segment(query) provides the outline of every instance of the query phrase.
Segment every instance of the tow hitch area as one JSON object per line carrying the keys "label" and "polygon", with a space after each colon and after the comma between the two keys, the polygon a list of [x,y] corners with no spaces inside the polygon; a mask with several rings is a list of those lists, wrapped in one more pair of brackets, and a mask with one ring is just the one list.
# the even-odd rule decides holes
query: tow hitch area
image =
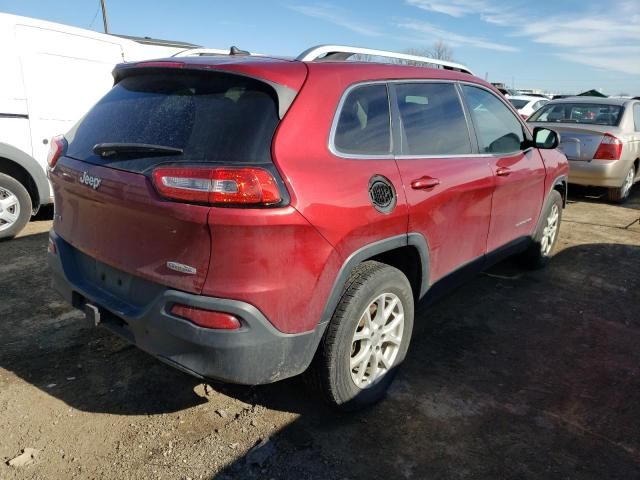
{"label": "tow hitch area", "polygon": [[100,311],[98,307],[94,305],[89,303],[85,303],[84,308],[85,315],[87,320],[92,324],[97,327],[101,322],[101,318]]}

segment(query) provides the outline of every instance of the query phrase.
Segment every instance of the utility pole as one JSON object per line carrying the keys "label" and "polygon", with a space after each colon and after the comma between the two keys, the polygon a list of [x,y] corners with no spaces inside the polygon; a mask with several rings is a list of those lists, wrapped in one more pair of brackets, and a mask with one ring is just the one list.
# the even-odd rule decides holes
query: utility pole
{"label": "utility pole", "polygon": [[104,28],[104,32],[108,34],[109,33],[108,20],[105,2],[105,0],[100,0],[102,12],[103,22]]}

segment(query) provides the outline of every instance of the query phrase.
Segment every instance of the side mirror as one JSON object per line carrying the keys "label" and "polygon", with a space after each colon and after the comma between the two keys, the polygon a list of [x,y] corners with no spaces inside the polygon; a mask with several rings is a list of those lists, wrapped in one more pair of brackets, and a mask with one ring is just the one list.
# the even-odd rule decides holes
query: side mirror
{"label": "side mirror", "polygon": [[533,131],[533,142],[535,147],[541,149],[553,149],[557,148],[560,143],[560,134],[553,130],[547,128],[541,127],[535,127]]}

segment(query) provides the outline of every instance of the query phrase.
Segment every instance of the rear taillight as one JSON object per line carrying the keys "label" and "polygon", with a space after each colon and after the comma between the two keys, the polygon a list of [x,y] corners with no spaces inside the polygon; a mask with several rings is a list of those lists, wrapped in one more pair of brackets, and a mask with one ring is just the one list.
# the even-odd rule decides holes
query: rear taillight
{"label": "rear taillight", "polygon": [[528,115],[524,114],[519,114],[522,119],[526,121],[529,117]]}
{"label": "rear taillight", "polygon": [[622,141],[616,137],[612,135],[607,133],[603,137],[599,146],[594,156],[594,159],[601,160],[618,160],[621,156],[623,145]]}
{"label": "rear taillight", "polygon": [[57,136],[53,137],[50,143],[50,147],[47,159],[47,162],[50,168],[53,169],[61,155],[63,154],[67,146],[66,138],[62,135]]}
{"label": "rear taillight", "polygon": [[230,314],[214,311],[196,308],[179,304],[174,304],[171,309],[171,314],[188,320],[197,325],[206,328],[231,330],[240,328],[241,324],[238,318]]}
{"label": "rear taillight", "polygon": [[161,167],[154,170],[152,174],[154,186],[160,195],[169,199],[187,202],[215,204],[266,205],[274,205],[280,203],[282,199],[279,188],[273,175],[265,169],[249,167],[245,168],[211,168],[189,167]]}

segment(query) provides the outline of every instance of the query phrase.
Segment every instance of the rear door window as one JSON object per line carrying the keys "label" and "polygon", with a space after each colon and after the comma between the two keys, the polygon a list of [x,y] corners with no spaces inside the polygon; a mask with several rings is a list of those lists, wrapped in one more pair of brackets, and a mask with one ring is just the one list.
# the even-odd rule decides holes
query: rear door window
{"label": "rear door window", "polygon": [[[69,144],[67,155],[73,158],[127,170],[141,172],[162,162],[209,162],[230,164],[269,163],[272,138],[279,121],[276,95],[270,86],[252,79],[224,73],[168,72],[164,73],[141,74],[125,78],[95,105],[89,112],[67,135]],[[164,156],[160,155],[150,156],[121,155],[101,157],[93,152],[93,146],[101,143],[126,143],[160,145],[184,150],[181,155]]]}
{"label": "rear door window", "polygon": [[460,100],[454,85],[450,83],[413,83],[396,85],[396,94],[403,134],[402,139],[402,155],[435,155],[440,156],[470,154],[472,150],[468,127]]}
{"label": "rear door window", "polygon": [[360,155],[388,155],[391,151],[391,126],[389,104],[387,88],[386,84],[375,84],[356,87],[348,93],[340,111],[334,134],[333,144],[336,150],[340,153]]}
{"label": "rear door window", "polygon": [[633,109],[634,117],[635,131],[640,132],[640,103],[636,103]]}
{"label": "rear door window", "polygon": [[467,85],[462,85],[468,107],[472,115],[481,153],[496,154],[512,153],[520,150],[524,138],[523,126],[509,108],[493,94],[481,88]]}

